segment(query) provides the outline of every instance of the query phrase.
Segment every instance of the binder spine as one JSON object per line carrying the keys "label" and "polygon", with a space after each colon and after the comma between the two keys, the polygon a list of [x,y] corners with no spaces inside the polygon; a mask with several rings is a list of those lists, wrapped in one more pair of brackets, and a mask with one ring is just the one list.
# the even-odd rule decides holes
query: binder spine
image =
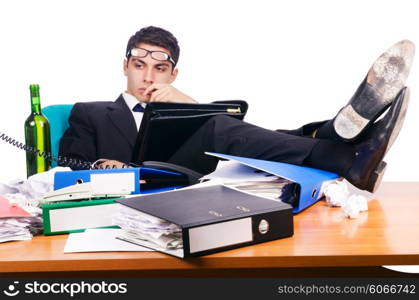
{"label": "binder spine", "polygon": [[[195,256],[199,256],[259,243],[274,240],[281,238],[288,237],[293,235],[293,215],[291,207],[290,209],[271,212],[240,219],[213,224],[184,229],[183,230],[184,257]],[[205,237],[202,239],[199,237]]]}
{"label": "binder spine", "polygon": [[[121,198],[110,198],[112,199],[96,200],[90,200],[75,202],[61,202],[45,204],[42,207],[42,212],[44,227],[44,235],[63,234],[73,232],[78,232],[83,231],[87,228],[105,227],[116,228],[112,224],[110,215],[109,214],[113,212],[116,205],[115,200],[120,199]],[[85,216],[86,212],[96,213],[100,212],[99,221],[93,218],[89,218]],[[78,218],[73,218],[75,214]]]}
{"label": "binder spine", "polygon": [[251,216],[246,218],[238,219],[191,228],[188,230],[189,238],[189,252],[192,254],[213,249],[251,242],[253,240],[252,233],[252,220]]}

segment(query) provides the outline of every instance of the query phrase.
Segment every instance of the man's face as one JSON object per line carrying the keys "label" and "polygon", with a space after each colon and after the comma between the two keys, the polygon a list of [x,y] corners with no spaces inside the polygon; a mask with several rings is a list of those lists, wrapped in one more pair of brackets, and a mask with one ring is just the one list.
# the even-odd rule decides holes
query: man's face
{"label": "man's face", "polygon": [[[130,56],[128,61],[124,60],[124,73],[127,78],[127,92],[132,95],[142,102],[148,102],[150,98],[150,95],[144,95],[143,93],[147,87],[153,84],[171,84],[176,78],[178,70],[176,69],[173,70],[174,66],[168,61],[161,61],[153,59],[149,53],[146,57],[139,58],[141,57]],[[157,46],[141,43],[136,45],[138,48],[142,48],[151,51],[161,51],[170,54],[170,53],[167,49]]]}

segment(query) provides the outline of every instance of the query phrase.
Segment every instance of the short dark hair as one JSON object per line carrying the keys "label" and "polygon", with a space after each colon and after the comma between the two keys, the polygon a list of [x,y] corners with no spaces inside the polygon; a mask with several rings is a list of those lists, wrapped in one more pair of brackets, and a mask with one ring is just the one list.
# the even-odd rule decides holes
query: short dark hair
{"label": "short dark hair", "polygon": [[180,50],[177,39],[175,38],[173,34],[166,30],[158,27],[153,26],[149,26],[143,28],[138,31],[129,39],[126,50],[126,56],[129,60],[131,49],[135,48],[139,43],[144,43],[152,45],[161,47],[167,49],[170,53],[170,55],[176,64],[172,67],[175,67],[177,63],[179,58]]}

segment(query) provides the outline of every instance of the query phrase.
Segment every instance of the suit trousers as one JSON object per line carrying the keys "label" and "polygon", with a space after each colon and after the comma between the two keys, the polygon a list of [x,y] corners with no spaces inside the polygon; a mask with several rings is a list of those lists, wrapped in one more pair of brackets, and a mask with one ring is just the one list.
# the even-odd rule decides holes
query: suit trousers
{"label": "suit trousers", "polygon": [[210,119],[189,138],[168,161],[191,169],[206,175],[215,169],[219,159],[207,155],[203,152],[214,152],[238,156],[302,165],[335,172],[343,177],[351,166],[355,151],[351,145],[338,141],[308,137],[314,130],[324,125],[327,121],[312,123],[295,130],[279,130],[275,131],[266,129],[226,116],[217,116]]}

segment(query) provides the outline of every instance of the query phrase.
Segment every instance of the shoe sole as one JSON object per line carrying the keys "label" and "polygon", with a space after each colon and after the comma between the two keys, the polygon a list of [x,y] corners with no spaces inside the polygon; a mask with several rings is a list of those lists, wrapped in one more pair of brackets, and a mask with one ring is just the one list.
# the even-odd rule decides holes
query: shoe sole
{"label": "shoe sole", "polygon": [[410,71],[410,67],[413,60],[415,48],[413,43],[407,40],[403,40],[390,48],[378,58],[370,69],[367,76],[367,83],[372,93],[366,97],[359,97],[352,101],[339,112],[334,121],[334,127],[337,134],[346,141],[352,141],[358,137],[364,130],[386,110],[400,91],[404,86]]}

